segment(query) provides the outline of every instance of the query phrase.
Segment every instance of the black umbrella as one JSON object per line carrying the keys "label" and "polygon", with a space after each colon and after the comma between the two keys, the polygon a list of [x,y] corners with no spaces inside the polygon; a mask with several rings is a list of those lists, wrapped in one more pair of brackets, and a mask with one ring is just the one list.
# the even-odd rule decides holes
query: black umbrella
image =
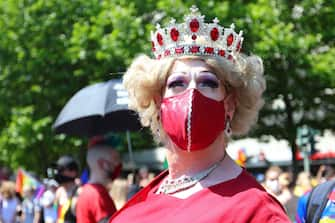
{"label": "black umbrella", "polygon": [[130,159],[133,165],[133,157],[129,131],[135,131],[142,128],[137,114],[133,111],[128,109],[128,95],[123,87],[121,79],[114,79],[107,82],[99,83],[88,86],[78,91],[66,104],[58,116],[53,126],[56,133],[63,133],[69,135],[84,137],[91,137],[105,134],[109,132],[119,132],[126,131],[127,135],[128,148]]}
{"label": "black umbrella", "polygon": [[121,79],[114,79],[107,82],[99,83],[88,86],[80,90],[69,100],[60,113],[53,126],[56,133],[62,133],[70,135],[85,137],[90,137],[98,135],[102,135],[109,132],[132,131],[140,130],[141,126],[137,114],[133,111],[128,109],[128,95],[123,87]]}

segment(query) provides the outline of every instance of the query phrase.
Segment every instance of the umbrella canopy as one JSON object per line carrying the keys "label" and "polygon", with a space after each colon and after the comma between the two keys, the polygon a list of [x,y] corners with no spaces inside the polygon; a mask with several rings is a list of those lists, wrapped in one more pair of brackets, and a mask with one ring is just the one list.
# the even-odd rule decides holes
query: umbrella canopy
{"label": "umbrella canopy", "polygon": [[90,137],[107,133],[113,131],[117,132],[120,131],[135,131],[140,129],[141,127],[137,114],[133,111],[128,109],[128,95],[123,87],[121,79],[114,79],[107,82],[99,83],[88,86],[78,91],[66,104],[58,116],[53,126],[56,133],[62,133],[70,135],[85,137]]}

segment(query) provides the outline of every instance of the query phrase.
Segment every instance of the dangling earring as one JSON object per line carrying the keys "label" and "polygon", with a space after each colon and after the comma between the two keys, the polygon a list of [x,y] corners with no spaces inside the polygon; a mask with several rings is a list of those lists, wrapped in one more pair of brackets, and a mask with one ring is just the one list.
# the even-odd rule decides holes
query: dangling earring
{"label": "dangling earring", "polygon": [[230,120],[229,116],[227,116],[226,121],[225,129],[224,130],[227,137],[230,137],[232,134],[231,125],[230,124]]}
{"label": "dangling earring", "polygon": [[160,121],[160,116],[158,113],[157,118],[157,123],[158,125],[156,129],[156,133],[159,138],[160,138],[160,127],[159,129]]}
{"label": "dangling earring", "polygon": [[160,130],[158,126],[156,129],[156,133],[158,137],[159,139],[160,137]]}

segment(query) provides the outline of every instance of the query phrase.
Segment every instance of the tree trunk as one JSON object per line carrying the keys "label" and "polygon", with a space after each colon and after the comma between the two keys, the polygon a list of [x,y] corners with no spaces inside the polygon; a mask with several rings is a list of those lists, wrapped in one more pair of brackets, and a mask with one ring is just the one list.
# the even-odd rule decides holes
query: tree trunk
{"label": "tree trunk", "polygon": [[294,124],[293,117],[293,109],[289,98],[287,94],[284,94],[284,100],[286,107],[286,113],[287,117],[285,125],[287,133],[287,138],[289,142],[291,148],[292,158],[292,163],[293,179],[295,180],[298,173],[298,167],[296,157],[296,150],[297,152],[295,140],[296,138],[296,125]]}

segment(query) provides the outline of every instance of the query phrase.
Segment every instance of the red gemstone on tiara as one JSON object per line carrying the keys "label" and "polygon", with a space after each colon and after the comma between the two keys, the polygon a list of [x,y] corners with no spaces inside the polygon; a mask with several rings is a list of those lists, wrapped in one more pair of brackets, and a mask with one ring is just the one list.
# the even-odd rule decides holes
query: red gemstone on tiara
{"label": "red gemstone on tiara", "polygon": [[216,41],[217,40],[219,36],[219,32],[217,28],[215,26],[210,32],[211,39],[214,41]]}
{"label": "red gemstone on tiara", "polygon": [[175,41],[177,41],[179,36],[179,32],[176,28],[172,28],[170,31],[170,35],[172,40]]}
{"label": "red gemstone on tiara", "polygon": [[214,52],[214,48],[212,47],[206,47],[205,49],[205,53],[209,54],[213,54]]}
{"label": "red gemstone on tiara", "polygon": [[165,56],[169,56],[170,54],[170,50],[165,50],[164,55]]}
{"label": "red gemstone on tiara", "polygon": [[191,38],[193,39],[191,40],[196,40],[197,38],[197,37],[194,33]]}
{"label": "red gemstone on tiara", "polygon": [[184,53],[184,47],[179,47],[181,48],[176,48],[175,51],[176,54],[180,54]]}
{"label": "red gemstone on tiara", "polygon": [[233,34],[231,33],[227,38],[227,46],[231,46],[233,42],[234,38],[233,39]]}
{"label": "red gemstone on tiara", "polygon": [[223,50],[219,50],[218,53],[220,56],[224,57],[225,55],[225,51]]}
{"label": "red gemstone on tiara", "polygon": [[157,36],[156,36],[158,44],[162,46],[163,44],[163,38],[161,34],[159,33],[157,33]]}
{"label": "red gemstone on tiara", "polygon": [[199,28],[200,25],[198,20],[195,18],[194,19],[193,18],[189,24],[190,28],[190,30],[193,32],[197,32]]}
{"label": "red gemstone on tiara", "polygon": [[192,46],[189,51],[192,53],[196,53],[200,52],[200,47],[198,46]]}
{"label": "red gemstone on tiara", "polygon": [[233,59],[232,55],[229,55],[228,58],[228,60],[232,60]]}

